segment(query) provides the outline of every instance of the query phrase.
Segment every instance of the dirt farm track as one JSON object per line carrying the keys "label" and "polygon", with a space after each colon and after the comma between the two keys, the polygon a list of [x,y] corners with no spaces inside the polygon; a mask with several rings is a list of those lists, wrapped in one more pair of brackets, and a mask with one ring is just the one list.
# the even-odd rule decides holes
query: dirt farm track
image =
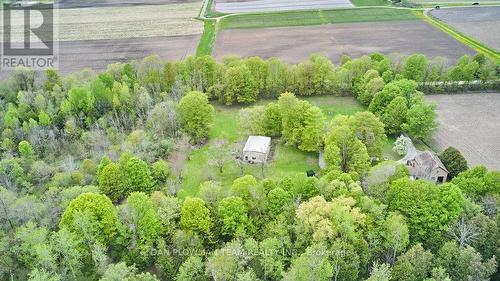
{"label": "dirt farm track", "polygon": [[323,53],[335,62],[338,62],[342,54],[347,54],[353,57],[379,52],[386,54],[396,53],[401,54],[423,53],[429,57],[442,56],[453,62],[465,54],[475,54],[473,50],[432,26],[419,20],[407,20],[409,21],[332,24],[313,26],[256,29],[232,29],[222,30],[217,36],[214,51],[215,57],[220,58],[226,55],[277,57],[291,63],[299,62],[308,58],[311,53]]}
{"label": "dirt farm track", "polygon": [[431,140],[431,145],[441,151],[450,146],[459,149],[468,161],[469,166],[484,165],[490,169],[500,170],[500,93],[476,94],[469,93],[465,94],[441,95],[433,95],[427,96],[428,100],[437,104],[437,111],[440,127]]}

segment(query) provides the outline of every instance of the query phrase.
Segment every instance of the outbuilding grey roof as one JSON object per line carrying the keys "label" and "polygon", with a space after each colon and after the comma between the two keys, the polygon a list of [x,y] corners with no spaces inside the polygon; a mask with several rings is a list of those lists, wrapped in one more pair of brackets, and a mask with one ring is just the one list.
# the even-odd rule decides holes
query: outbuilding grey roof
{"label": "outbuilding grey roof", "polygon": [[252,152],[267,153],[271,143],[271,139],[270,137],[262,136],[249,136],[249,137],[244,147],[243,152],[247,152],[250,151]]}

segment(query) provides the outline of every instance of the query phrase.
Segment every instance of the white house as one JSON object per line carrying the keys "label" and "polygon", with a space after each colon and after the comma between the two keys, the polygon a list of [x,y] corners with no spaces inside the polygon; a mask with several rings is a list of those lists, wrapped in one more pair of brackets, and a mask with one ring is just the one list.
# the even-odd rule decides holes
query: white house
{"label": "white house", "polygon": [[271,146],[271,138],[264,136],[249,136],[249,137],[243,149],[243,160],[249,163],[266,163],[270,150]]}

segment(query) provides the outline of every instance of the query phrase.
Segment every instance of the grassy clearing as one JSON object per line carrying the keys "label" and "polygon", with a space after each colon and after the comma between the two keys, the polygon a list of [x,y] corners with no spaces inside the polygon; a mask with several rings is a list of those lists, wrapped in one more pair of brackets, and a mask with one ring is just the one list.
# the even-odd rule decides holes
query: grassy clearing
{"label": "grassy clearing", "polygon": [[196,53],[197,56],[210,55],[212,54],[213,47],[214,41],[215,43],[216,29],[216,20],[205,20],[204,23],[204,30],[201,37],[197,48]]}
{"label": "grassy clearing", "polygon": [[339,114],[346,115],[351,115],[357,112],[365,110],[365,109],[358,101],[351,97],[333,97],[316,96],[314,97],[306,98],[310,103],[322,109],[323,112],[328,119],[330,119]]}
{"label": "grassy clearing", "polygon": [[[191,151],[184,169],[182,187],[179,193],[180,199],[189,196],[194,196],[198,194],[200,184],[209,180],[220,182],[223,187],[229,188],[234,180],[241,176],[240,170],[236,163],[231,161],[225,166],[222,174],[216,167],[210,167],[208,163],[211,154],[214,149],[214,144],[219,140],[225,140],[229,143],[243,145],[249,135],[241,129],[238,120],[238,112],[244,106],[229,106],[217,105],[215,119],[209,135],[210,141],[199,149]],[[273,139],[274,154],[272,158],[264,168],[259,165],[245,165],[244,174],[250,174],[259,179],[267,177],[280,177],[312,170],[319,171],[318,160],[318,154],[303,152],[294,147],[281,143],[279,139]],[[351,97],[316,96],[303,99],[321,108],[327,117],[327,122],[337,114],[351,115],[367,109]],[[389,137],[384,147],[383,155],[390,160],[400,160],[400,156],[392,150],[395,138]],[[424,144],[418,141],[415,146],[421,150],[430,149]],[[272,100],[261,100],[256,105],[265,105]]]}
{"label": "grassy clearing", "polygon": [[412,10],[387,8],[365,8],[361,9],[343,9],[315,11],[301,11],[279,12],[255,14],[245,14],[229,16],[221,19],[220,26],[223,29],[254,28],[279,27],[293,26],[316,25],[334,23],[364,22],[383,21],[416,20],[418,18]]}
{"label": "grassy clearing", "polygon": [[[215,106],[216,112],[214,122],[209,135],[210,141],[201,148],[190,152],[183,174],[182,188],[179,194],[181,198],[188,196],[195,196],[198,192],[200,183],[209,180],[214,180],[219,182],[225,187],[230,187],[234,179],[241,176],[239,167],[233,162],[228,163],[224,168],[223,173],[219,173],[216,167],[209,167],[208,163],[211,152],[214,149],[213,144],[219,140],[223,139],[230,143],[243,145],[249,134],[241,130],[238,120],[238,113],[242,106]],[[263,170],[260,165],[245,165],[244,174],[250,174],[258,178],[262,178],[270,176],[277,177],[298,173],[302,173],[311,169],[317,171],[319,170],[317,153],[311,153],[303,152],[294,147],[280,143],[278,139],[273,139],[274,150],[274,154],[273,158]],[[352,114],[364,109],[353,97],[346,97],[320,96],[322,97],[311,97],[305,99],[313,104],[320,107],[329,118],[337,114]],[[258,105],[263,105],[271,101],[269,100],[259,101]]]}
{"label": "grassy clearing", "polygon": [[462,33],[457,31],[442,21],[436,18],[431,15],[426,16],[421,11],[417,14],[425,21],[435,26],[444,32],[448,33],[449,35],[480,53],[482,53],[493,60],[497,63],[500,63],[500,53],[477,41],[466,35]]}
{"label": "grassy clearing", "polygon": [[385,6],[389,4],[388,0],[351,0],[352,4],[356,6]]}

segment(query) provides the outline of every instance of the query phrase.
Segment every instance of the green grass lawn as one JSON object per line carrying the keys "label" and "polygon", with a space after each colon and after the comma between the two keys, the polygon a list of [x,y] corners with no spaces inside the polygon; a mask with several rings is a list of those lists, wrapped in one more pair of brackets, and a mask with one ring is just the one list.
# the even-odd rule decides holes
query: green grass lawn
{"label": "green grass lawn", "polygon": [[[404,157],[397,154],[397,153],[392,150],[393,149],[396,138],[395,136],[388,136],[387,140],[383,148],[383,156],[390,160],[397,161]],[[417,149],[422,151],[429,150],[434,151],[433,149],[428,146],[424,143],[423,142],[414,140],[414,144]]]}
{"label": "green grass lawn", "polygon": [[[199,149],[191,151],[183,173],[182,188],[178,195],[182,198],[189,196],[196,196],[198,192],[199,186],[204,181],[212,180],[220,182],[224,187],[228,188],[232,185],[233,180],[241,176],[239,167],[232,161],[225,165],[223,173],[219,173],[216,167],[209,167],[208,162],[215,142],[223,139],[232,144],[238,143],[243,144],[248,136],[246,132],[242,131],[239,125],[238,118],[238,112],[244,106],[231,106],[215,105],[216,112],[215,118],[209,134],[210,141]],[[277,139],[273,139],[274,153],[273,158],[264,169],[264,174],[260,165],[245,165],[244,174],[250,174],[260,179],[266,177],[279,177],[287,175],[292,175],[296,173],[304,173],[308,170],[312,170],[319,171],[318,160],[318,154],[303,152],[292,146],[283,144]],[[328,119],[338,114],[352,114],[364,109],[353,97],[346,97],[319,96],[304,99],[321,108],[324,112]],[[263,105],[272,101],[271,100],[261,100],[256,105]]]}
{"label": "green grass lawn", "polygon": [[351,0],[352,4],[356,6],[385,6],[389,4],[389,1],[387,0]]}
{"label": "green grass lawn", "polygon": [[215,41],[216,31],[216,21],[214,20],[208,20],[204,21],[204,30],[202,34],[197,48],[196,53],[197,56],[210,55],[212,54],[213,45]]}
{"label": "green grass lawn", "polygon": [[405,9],[381,8],[363,8],[361,9],[350,9],[298,11],[280,12],[253,14],[232,15],[221,19],[220,24],[220,28],[225,29],[252,28],[280,27],[291,26],[318,25],[322,24],[335,23],[363,22],[384,21],[411,20],[419,19],[413,11]]}
{"label": "green grass lawn", "polygon": [[330,119],[334,116],[339,114],[346,115],[351,115],[357,112],[365,110],[365,109],[357,100],[352,97],[335,97],[316,96],[304,99],[314,105],[320,108],[328,119]]}

